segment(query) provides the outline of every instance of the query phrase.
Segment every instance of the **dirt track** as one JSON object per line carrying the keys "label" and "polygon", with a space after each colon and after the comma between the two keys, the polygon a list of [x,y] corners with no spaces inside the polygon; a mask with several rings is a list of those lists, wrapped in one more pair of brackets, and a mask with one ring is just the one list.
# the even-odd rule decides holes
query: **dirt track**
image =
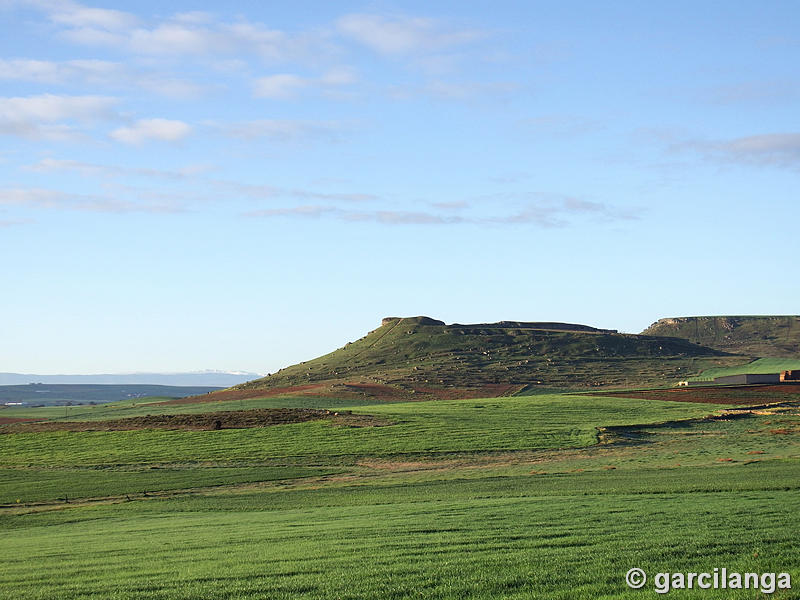
{"label": "dirt track", "polygon": [[324,410],[293,408],[280,408],[276,409],[261,409],[190,414],[152,415],[105,421],[14,423],[0,427],[0,433],[12,433],[58,431],[118,431],[148,429],[217,430],[227,429],[253,428],[318,420],[329,420],[335,425],[355,427],[367,427],[389,425],[388,421],[367,415],[355,415],[348,412],[337,412]]}
{"label": "dirt track", "polygon": [[15,423],[34,421],[35,419],[30,418],[12,417],[0,417],[0,425]]}
{"label": "dirt track", "polygon": [[800,384],[782,384],[780,385],[761,385],[689,388],[685,387],[661,390],[637,391],[598,392],[592,394],[628,398],[636,398],[656,400],[718,404],[739,404],[744,405],[765,404],[784,401],[793,396],[800,396]]}
{"label": "dirt track", "polygon": [[172,405],[204,403],[281,396],[327,397],[360,400],[366,397],[389,402],[406,401],[416,401],[438,399],[443,400],[496,397],[505,395],[522,387],[521,385],[505,384],[486,384],[469,388],[456,388],[429,386],[416,386],[405,388],[392,385],[338,380],[328,380],[321,382],[286,387],[264,388],[232,389],[221,390],[201,395],[173,399],[152,404],[156,405]]}

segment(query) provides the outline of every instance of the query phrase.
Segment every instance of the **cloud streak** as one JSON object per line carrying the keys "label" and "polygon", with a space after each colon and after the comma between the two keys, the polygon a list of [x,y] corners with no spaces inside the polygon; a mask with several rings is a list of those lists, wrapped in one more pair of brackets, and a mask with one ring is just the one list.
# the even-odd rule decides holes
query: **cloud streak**
{"label": "cloud streak", "polygon": [[118,128],[111,132],[110,136],[117,141],[127,144],[138,145],[148,141],[177,142],[188,136],[192,130],[191,126],[182,121],[157,118],[150,119],[140,119],[130,126]]}
{"label": "cloud streak", "polygon": [[47,85],[66,85],[85,84],[115,89],[134,87],[171,98],[195,98],[204,93],[206,87],[177,76],[134,69],[122,63],[95,59],[88,59],[61,61],[50,61],[21,58],[17,59],[0,59],[0,81],[22,81]]}
{"label": "cloud streak", "polygon": [[323,121],[280,119],[261,119],[255,120],[229,123],[207,122],[206,124],[226,136],[245,141],[251,141],[263,138],[278,142],[297,142],[305,140],[337,141],[341,139],[341,134],[346,125],[335,121]]}
{"label": "cloud streak", "polygon": [[60,191],[42,188],[0,188],[0,206],[13,206],[43,209],[50,209],[108,213],[129,213],[133,212],[166,213],[182,212],[179,207],[163,204],[152,204],[132,202],[98,195],[84,194],[73,194]]}
{"label": "cloud streak", "polygon": [[67,96],[48,94],[23,97],[0,97],[0,134],[24,137],[32,139],[61,140],[73,139],[79,136],[79,132],[74,126],[74,122],[89,123],[98,120],[116,118],[114,108],[118,101],[114,98],[101,96]]}
{"label": "cloud streak", "polygon": [[449,29],[442,23],[433,19],[416,17],[402,16],[389,17],[375,14],[349,14],[337,20],[336,27],[341,34],[381,54],[399,56],[439,51],[470,43],[485,37],[485,33],[475,30],[457,30]]}
{"label": "cloud streak", "polygon": [[691,141],[672,145],[672,150],[683,151],[689,150],[701,153],[709,159],[726,162],[791,169],[796,170],[800,169],[800,132],[787,132],[755,135],[735,138],[721,141]]}
{"label": "cloud streak", "polygon": [[211,14],[200,12],[180,13],[151,25],[144,23],[132,13],[118,10],[94,8],[72,1],[29,0],[19,3],[40,10],[58,30],[61,37],[77,44],[99,47],[109,47],[143,56],[178,57],[217,57],[223,55],[250,54],[269,62],[314,58],[333,50],[324,35],[309,33],[294,36],[279,30],[270,28],[261,23],[247,21],[242,18],[232,22],[219,22]]}
{"label": "cloud streak", "polygon": [[171,170],[127,167],[90,163],[68,159],[45,158],[34,164],[24,167],[25,170],[40,173],[49,173],[65,171],[77,172],[81,175],[107,177],[132,176],[151,177],[172,180],[182,180],[197,176],[209,170],[208,166],[188,166],[183,168]]}
{"label": "cloud streak", "polygon": [[369,210],[358,210],[326,205],[307,205],[264,209],[247,212],[244,216],[256,218],[274,218],[279,217],[309,219],[330,218],[342,221],[375,223],[388,225],[531,225],[542,228],[552,228],[565,227],[580,219],[606,223],[635,220],[640,217],[640,210],[623,210],[601,203],[566,197],[558,199],[530,202],[520,210],[501,215],[474,215],[458,214],[458,210],[469,208],[468,203],[431,203],[432,210],[409,211],[382,208]]}
{"label": "cloud streak", "polygon": [[330,92],[334,91],[338,88],[356,83],[358,79],[354,70],[348,67],[340,67],[329,71],[317,78],[302,77],[292,74],[276,74],[259,78],[255,80],[253,87],[254,96],[261,98],[276,99],[290,99],[295,97],[304,90],[320,90]]}

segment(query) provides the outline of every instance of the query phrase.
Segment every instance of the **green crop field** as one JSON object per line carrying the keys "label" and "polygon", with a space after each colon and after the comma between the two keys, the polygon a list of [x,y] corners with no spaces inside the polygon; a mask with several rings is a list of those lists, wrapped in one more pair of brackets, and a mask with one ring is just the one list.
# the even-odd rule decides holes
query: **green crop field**
{"label": "green crop field", "polygon": [[[657,597],[651,577],[660,572],[732,571],[789,573],[800,586],[800,546],[796,516],[800,507],[800,409],[795,401],[755,412],[715,405],[580,395],[541,395],[473,400],[412,402],[342,407],[325,399],[244,400],[244,407],[319,404],[378,416],[394,424],[377,427],[345,427],[325,421],[221,431],[150,430],[0,433],[0,553],[0,597],[20,599],[183,599],[532,598],[574,600]],[[695,590],[669,592],[668,597],[732,600],[763,597],[758,590]],[[652,581],[641,592],[628,589],[623,578],[632,566],[644,569]],[[105,409],[106,419],[151,408],[127,403]],[[769,598],[795,599],[793,591],[778,589]],[[204,410],[198,405],[161,405],[172,410]]]}
{"label": "green crop field", "polygon": [[596,425],[622,425],[699,416],[708,413],[708,407],[689,403],[659,403],[631,399],[597,400],[591,397],[562,395],[502,398],[482,400],[438,401],[387,404],[367,407],[352,407],[353,411],[381,416],[395,423],[387,427],[350,428],[319,421],[263,428],[210,431],[120,431],[20,433],[2,437],[5,464],[11,466],[123,465],[196,461],[263,461],[298,457],[323,463],[340,462],[351,457],[509,450],[551,449],[586,446],[596,442]]}

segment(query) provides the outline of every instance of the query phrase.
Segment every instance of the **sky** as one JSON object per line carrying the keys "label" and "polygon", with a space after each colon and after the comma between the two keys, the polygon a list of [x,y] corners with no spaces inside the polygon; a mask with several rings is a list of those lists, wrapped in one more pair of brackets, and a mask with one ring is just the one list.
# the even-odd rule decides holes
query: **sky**
{"label": "sky", "polygon": [[64,0],[0,0],[0,371],[41,373],[163,372],[211,369],[270,372],[333,350],[379,326],[381,317],[426,315],[452,323],[510,320],[575,322],[636,333],[661,317],[724,314],[798,314],[800,136],[800,4],[794,1],[554,2],[515,1],[363,2],[112,2],[86,4]]}

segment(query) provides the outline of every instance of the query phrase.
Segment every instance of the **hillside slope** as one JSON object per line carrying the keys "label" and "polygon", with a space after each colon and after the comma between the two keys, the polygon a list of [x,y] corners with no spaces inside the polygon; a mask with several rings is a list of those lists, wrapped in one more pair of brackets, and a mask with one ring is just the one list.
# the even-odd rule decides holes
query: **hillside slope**
{"label": "hillside slope", "polygon": [[683,338],[695,343],[722,351],[756,357],[775,357],[800,358],[800,316],[713,316],[669,318],[661,319],[643,331],[642,335],[669,336]]}
{"label": "hillside slope", "polygon": [[442,398],[498,396],[536,388],[584,389],[593,387],[650,384],[665,385],[706,368],[731,364],[725,353],[675,338],[622,334],[581,325],[557,323],[528,323],[507,321],[491,324],[451,325],[426,317],[384,319],[381,326],[360,339],[324,356],[286,368],[269,376],[236,386],[231,391],[211,394],[210,399],[237,393],[246,397],[257,393],[374,396],[390,399],[437,397]]}

